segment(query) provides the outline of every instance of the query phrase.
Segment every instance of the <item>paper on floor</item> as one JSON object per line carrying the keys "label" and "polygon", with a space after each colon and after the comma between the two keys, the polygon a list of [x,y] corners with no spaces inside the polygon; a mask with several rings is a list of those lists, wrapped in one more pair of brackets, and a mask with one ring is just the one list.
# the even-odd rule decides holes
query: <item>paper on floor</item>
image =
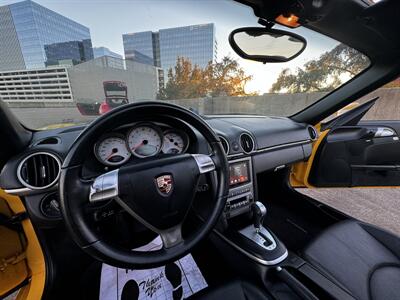
{"label": "paper on floor", "polygon": [[[207,284],[192,256],[190,254],[175,262],[163,267],[145,270],[129,270],[116,268],[109,265],[103,264],[102,268],[100,292],[100,300],[134,300],[138,299],[143,300],[152,299],[156,300],[160,299],[173,300],[183,299],[207,287]],[[162,244],[161,239],[158,237],[150,243],[135,250],[140,251],[150,251],[159,249]]]}

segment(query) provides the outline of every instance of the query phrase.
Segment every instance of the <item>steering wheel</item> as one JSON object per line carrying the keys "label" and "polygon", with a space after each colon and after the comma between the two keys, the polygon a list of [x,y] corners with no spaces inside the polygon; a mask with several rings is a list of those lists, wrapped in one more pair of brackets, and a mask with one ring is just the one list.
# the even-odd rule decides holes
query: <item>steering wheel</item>
{"label": "steering wheel", "polygon": [[[217,222],[224,208],[228,190],[228,163],[218,136],[199,116],[184,108],[172,104],[155,102],[142,102],[126,105],[115,109],[97,119],[82,132],[72,146],[63,163],[59,184],[60,204],[65,223],[75,242],[85,251],[93,257],[108,264],[123,268],[150,268],[164,265],[185,255],[211,231]],[[211,149],[211,155],[199,154],[184,154],[162,157],[155,157],[123,166],[90,180],[82,178],[82,169],[84,161],[99,135],[113,128],[145,118],[155,118],[159,116],[176,118],[189,124],[203,135]],[[88,205],[114,199],[125,211],[149,229],[160,235],[163,243],[161,250],[143,252],[131,250],[102,239],[87,212]],[[200,175],[213,172],[216,179],[216,187],[213,196],[213,208],[200,228],[184,237],[182,235],[182,225],[195,197]]]}

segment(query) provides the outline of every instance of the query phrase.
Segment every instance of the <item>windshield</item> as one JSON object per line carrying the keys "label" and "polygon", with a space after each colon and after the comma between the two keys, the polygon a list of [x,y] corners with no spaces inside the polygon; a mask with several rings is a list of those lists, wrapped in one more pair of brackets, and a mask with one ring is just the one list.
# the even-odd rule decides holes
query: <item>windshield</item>
{"label": "windshield", "polygon": [[241,59],[231,48],[228,41],[229,33],[239,27],[260,26],[250,8],[232,1],[168,1],[99,1],[83,0],[78,2],[37,0],[33,1],[6,1],[0,10],[0,97],[26,126],[41,129],[85,123],[90,121],[118,106],[139,101],[154,100],[176,103],[204,115],[227,114],[255,114],[281,116],[289,116],[305,108],[358,74],[369,65],[368,58],[356,51],[325,36],[301,27],[291,31],[305,38],[307,42],[306,50],[293,60],[286,63],[262,63]]}

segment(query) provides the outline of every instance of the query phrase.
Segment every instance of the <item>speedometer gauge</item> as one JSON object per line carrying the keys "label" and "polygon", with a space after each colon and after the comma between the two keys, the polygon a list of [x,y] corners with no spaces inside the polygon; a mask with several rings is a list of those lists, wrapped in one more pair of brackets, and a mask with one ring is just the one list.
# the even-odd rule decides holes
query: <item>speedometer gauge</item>
{"label": "speedometer gauge", "polygon": [[154,125],[145,123],[142,123],[135,126],[129,133],[127,137],[127,144],[132,154],[140,158],[148,157],[153,156],[159,153],[162,147],[162,133],[160,129]]}
{"label": "speedometer gauge", "polygon": [[123,136],[117,135],[109,135],[102,138],[95,146],[95,154],[97,159],[102,163],[109,166],[118,166],[124,163],[130,158],[131,154],[127,148],[126,143]]}
{"label": "speedometer gauge", "polygon": [[168,130],[164,132],[163,145],[162,149],[163,153],[168,154],[179,154],[183,153],[187,150],[188,144],[188,139],[187,135],[183,132],[175,130],[171,129],[173,130]]}

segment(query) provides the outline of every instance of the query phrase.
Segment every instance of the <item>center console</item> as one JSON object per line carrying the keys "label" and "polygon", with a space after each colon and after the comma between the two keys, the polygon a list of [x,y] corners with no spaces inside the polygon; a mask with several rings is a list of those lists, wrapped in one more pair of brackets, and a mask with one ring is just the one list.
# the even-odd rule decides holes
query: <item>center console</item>
{"label": "center console", "polygon": [[268,228],[264,226],[264,220],[267,216],[267,204],[258,201],[256,182],[253,178],[252,157],[247,157],[229,161],[229,175],[230,187],[227,202],[222,220],[211,236],[213,241],[229,263],[237,272],[243,276],[262,282],[275,299],[304,299],[347,299],[355,300],[348,293],[322,274],[311,265],[293,253],[289,253],[282,241]]}
{"label": "center console", "polygon": [[224,241],[257,264],[267,266],[274,265],[282,261],[287,257],[288,253],[283,243],[267,228],[263,227],[263,221],[267,213],[267,209],[263,203],[257,201],[255,193],[255,183],[253,176],[252,157],[247,157],[229,161],[229,178],[230,188],[224,213],[226,228],[215,233]]}
{"label": "center console", "polygon": [[228,198],[227,203],[225,209],[225,217],[228,219],[232,218],[241,214],[250,212],[250,208],[251,204],[254,200],[254,187],[251,157],[246,158],[229,161],[229,178],[230,186]]}

